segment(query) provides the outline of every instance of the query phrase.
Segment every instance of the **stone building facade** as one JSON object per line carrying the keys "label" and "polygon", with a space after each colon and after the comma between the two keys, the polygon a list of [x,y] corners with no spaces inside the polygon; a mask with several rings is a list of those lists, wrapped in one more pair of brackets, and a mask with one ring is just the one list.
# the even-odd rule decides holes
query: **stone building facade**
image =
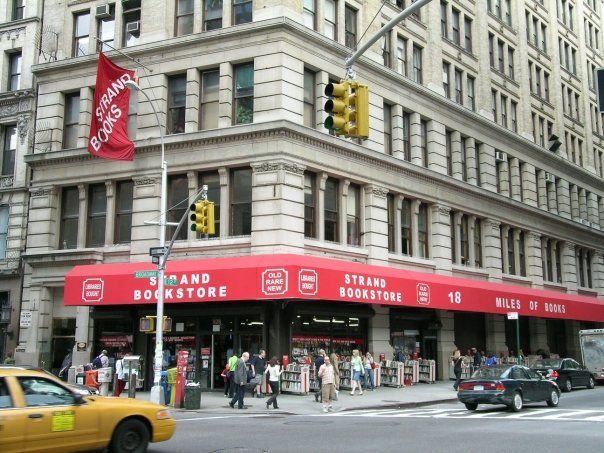
{"label": "stone building facade", "polygon": [[[370,137],[363,141],[338,138],[324,130],[324,86],[344,76],[344,61],[367,27],[369,36],[408,3],[346,0],[162,1],[45,1],[43,20],[59,32],[53,59],[43,54],[32,70],[38,82],[36,121],[46,132],[25,159],[32,173],[21,310],[32,313],[32,326],[20,329],[17,359],[54,368],[74,341],[74,363],[85,363],[108,337],[150,357],[147,338],[131,320],[153,312],[153,306],[141,308],[72,306],[64,297],[65,275],[77,265],[148,262],[148,248],[158,245],[159,228],[143,222],[159,218],[160,176],[160,139],[153,109],[144,96],[131,93],[130,130],[137,149],[133,163],[94,159],[86,150],[96,72],[98,40],[106,42],[107,55],[119,65],[136,70],[142,87],[156,103],[165,137],[169,173],[168,220],[177,222],[201,184],[207,184],[217,207],[217,234],[205,239],[183,230],[174,245],[171,261],[271,254],[313,255],[450,277],[586,296],[604,304],[604,137],[601,114],[595,110],[594,68],[602,66],[603,3],[597,0],[492,1],[433,1],[416,16],[405,19],[355,65],[356,78],[370,87]],[[287,355],[299,338],[338,337],[338,322],[360,338],[355,345],[390,357],[396,348],[436,359],[442,378],[454,343],[496,353],[516,349],[514,325],[501,314],[391,307],[372,303],[370,314],[344,304],[336,317],[321,319],[332,327],[304,335],[296,331],[298,320],[310,315],[309,325],[320,322],[302,307],[283,323],[272,352]],[[597,326],[598,319],[550,319],[532,316],[521,320],[522,348],[528,351],[545,350],[578,357],[578,329]],[[230,313],[238,326],[226,349],[264,347],[277,323],[266,326],[271,314],[261,307],[258,320],[243,322],[240,314]],[[176,306],[173,316],[200,317],[194,331],[201,335],[205,307],[198,312]],[[212,305],[205,314],[218,318],[222,307]],[[258,324],[259,340],[247,331]]]}

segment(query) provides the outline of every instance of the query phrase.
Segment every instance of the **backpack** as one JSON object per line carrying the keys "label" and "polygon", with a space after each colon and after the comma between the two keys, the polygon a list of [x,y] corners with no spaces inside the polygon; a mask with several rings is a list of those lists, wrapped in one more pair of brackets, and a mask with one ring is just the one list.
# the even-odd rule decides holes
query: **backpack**
{"label": "backpack", "polygon": [[100,355],[93,360],[92,365],[93,369],[97,369],[102,368],[102,361]]}

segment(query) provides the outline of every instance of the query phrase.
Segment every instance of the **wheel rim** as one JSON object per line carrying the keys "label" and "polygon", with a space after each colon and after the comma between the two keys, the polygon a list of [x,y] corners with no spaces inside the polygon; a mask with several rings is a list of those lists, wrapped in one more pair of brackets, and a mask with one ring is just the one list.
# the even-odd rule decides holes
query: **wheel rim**
{"label": "wheel rim", "polygon": [[140,446],[141,442],[141,437],[139,432],[131,430],[125,433],[122,439],[121,445],[124,450],[129,451],[134,451]]}
{"label": "wheel rim", "polygon": [[519,410],[520,409],[522,408],[522,398],[520,394],[516,394],[514,397],[514,407]]}
{"label": "wheel rim", "polygon": [[551,402],[555,405],[557,405],[559,400],[558,393],[554,390],[551,395]]}
{"label": "wheel rim", "polygon": [[589,386],[590,388],[594,388],[595,387],[595,383],[593,379],[593,378],[590,377],[589,382]]}
{"label": "wheel rim", "polygon": [[567,379],[565,383],[566,387],[566,390],[570,392],[572,389],[572,383],[570,379],[568,379],[568,381]]}

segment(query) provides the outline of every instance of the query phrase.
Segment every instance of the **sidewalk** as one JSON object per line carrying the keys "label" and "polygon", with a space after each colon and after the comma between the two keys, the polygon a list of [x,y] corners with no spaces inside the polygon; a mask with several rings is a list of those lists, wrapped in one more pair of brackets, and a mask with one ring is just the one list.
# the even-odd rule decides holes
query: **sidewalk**
{"label": "sidewalk", "polygon": [[[409,408],[441,403],[457,401],[457,394],[452,387],[452,381],[439,381],[433,384],[419,383],[409,387],[400,388],[382,387],[373,391],[365,391],[362,396],[356,395],[352,397],[346,389],[339,392],[339,401],[333,403],[334,411],[348,411],[374,409],[399,408]],[[314,392],[307,395],[297,395],[285,393],[278,397],[279,410],[269,409],[270,413],[283,413],[300,415],[315,414],[323,409],[314,399]],[[221,413],[234,411],[228,405],[230,400],[224,396],[223,391],[203,392],[201,399],[201,410],[188,411],[184,409],[174,409],[179,412],[214,413]],[[265,402],[268,398],[251,398],[250,392],[246,392],[245,403],[249,410],[244,413],[267,413]],[[149,392],[137,392],[136,399],[149,400]]]}

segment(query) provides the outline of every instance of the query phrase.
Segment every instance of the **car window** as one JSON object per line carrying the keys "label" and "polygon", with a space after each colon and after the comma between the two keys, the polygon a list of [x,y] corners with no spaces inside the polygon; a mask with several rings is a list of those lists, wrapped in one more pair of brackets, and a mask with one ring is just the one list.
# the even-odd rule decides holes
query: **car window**
{"label": "car window", "polygon": [[575,369],[575,368],[574,364],[572,360],[565,360],[564,363],[564,369],[566,369],[570,370]]}
{"label": "car window", "polygon": [[571,365],[573,369],[581,369],[581,365],[577,362],[574,360],[571,359],[567,361],[571,364]]}
{"label": "car window", "polygon": [[4,378],[0,378],[0,409],[13,407],[11,398],[10,394],[8,390],[8,386],[5,379]]}
{"label": "car window", "polygon": [[542,359],[536,361],[533,367],[536,368],[542,369],[553,368],[560,368],[561,366],[561,360],[559,359]]}
{"label": "car window", "polygon": [[68,390],[57,384],[47,379],[35,377],[19,377],[19,382],[23,391],[25,400],[27,406],[42,406],[65,405],[73,405],[75,401],[73,394]]}
{"label": "car window", "polygon": [[541,375],[534,371],[530,369],[525,369],[524,371],[528,373],[529,377],[532,379],[539,380],[541,379]]}
{"label": "car window", "polygon": [[516,367],[512,369],[511,376],[512,379],[527,379],[528,376],[527,375],[523,369]]}

